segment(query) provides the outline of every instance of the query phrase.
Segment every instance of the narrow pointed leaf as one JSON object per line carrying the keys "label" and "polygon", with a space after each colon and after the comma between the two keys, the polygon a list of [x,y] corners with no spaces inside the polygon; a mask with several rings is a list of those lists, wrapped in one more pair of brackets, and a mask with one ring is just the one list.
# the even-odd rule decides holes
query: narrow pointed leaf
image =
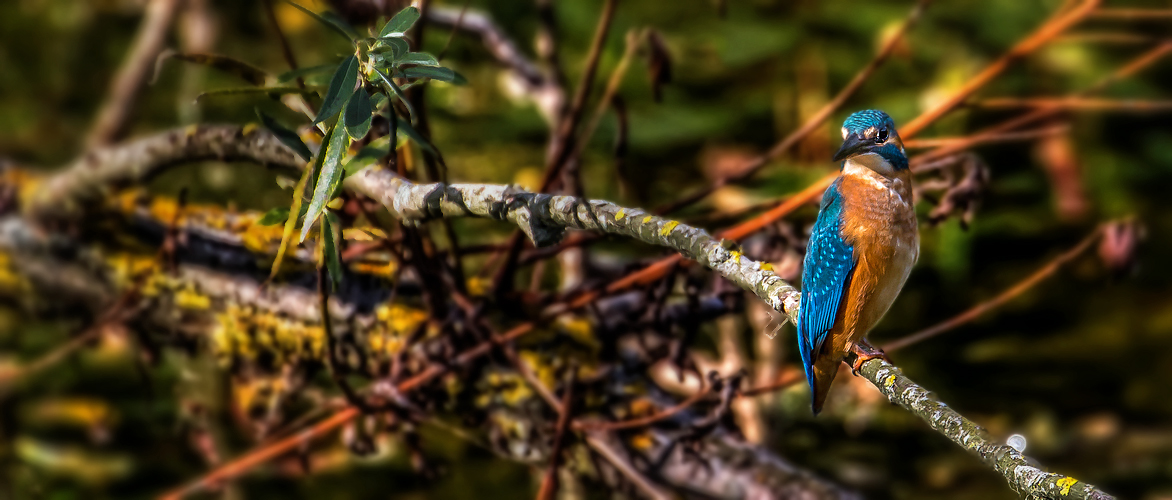
{"label": "narrow pointed leaf", "polygon": [[427,140],[405,120],[395,115],[398,131],[409,138],[421,147],[431,152],[435,152],[435,150],[428,140]]}
{"label": "narrow pointed leaf", "polygon": [[429,78],[435,80],[448,82],[458,85],[462,85],[468,83],[465,78],[449,68],[443,67],[418,66],[414,67],[401,69],[402,76],[406,78]]}
{"label": "narrow pointed leaf", "polygon": [[389,144],[390,140],[390,136],[383,136],[364,147],[354,156],[349,159],[344,166],[345,176],[350,176],[373,164],[390,153],[390,149]]}
{"label": "narrow pointed leaf", "polygon": [[340,111],[343,105],[354,91],[357,82],[358,62],[357,57],[351,55],[339,65],[331,81],[319,112],[313,123],[317,124],[331,117]]}
{"label": "narrow pointed leaf", "polygon": [[307,236],[312,225],[322,213],[342,175],[341,159],[345,154],[349,143],[347,134],[342,130],[338,130],[339,126],[335,125],[332,130],[329,140],[325,148],[322,165],[308,210],[305,217],[299,241],[304,241]]}
{"label": "narrow pointed leaf", "polygon": [[396,62],[400,64],[413,64],[425,66],[439,66],[440,64],[438,60],[431,54],[423,52],[413,52],[402,55],[404,56],[397,58]]}
{"label": "narrow pointed leaf", "polygon": [[218,89],[207,91],[197,95],[195,101],[198,102],[206,97],[226,96],[235,95],[259,95],[276,96],[297,93],[307,95],[316,93],[316,91],[308,88],[304,89],[293,86],[282,86],[280,87],[250,87]]}
{"label": "narrow pointed leaf", "polygon": [[412,121],[414,121],[415,113],[414,108],[405,94],[402,89],[395,84],[392,79],[388,77],[384,71],[376,69],[375,73],[379,76],[387,87],[397,96],[407,109]]}
{"label": "narrow pointed leaf", "polygon": [[401,38],[388,37],[379,39],[379,44],[373,50],[382,60],[383,65],[389,66],[410,52],[410,48],[408,42]]}
{"label": "narrow pointed leaf", "polygon": [[323,246],[322,259],[325,263],[334,290],[342,280],[342,267],[339,249],[341,237],[341,222],[334,212],[328,210],[325,211],[321,226],[321,237],[323,241]]}
{"label": "narrow pointed leaf", "polygon": [[255,111],[263,126],[275,135],[281,143],[288,147],[301,157],[305,161],[312,159],[312,153],[304,143],[296,132],[286,128],[272,118],[262,112],[258,106]]}
{"label": "narrow pointed leaf", "polygon": [[209,67],[237,76],[251,84],[259,86],[265,85],[268,76],[267,72],[248,63],[229,57],[216,54],[194,53],[185,53],[169,51],[160,55],[157,65],[169,58],[172,58]]}
{"label": "narrow pointed leaf", "polygon": [[344,33],[353,41],[357,40],[360,37],[355,29],[347,22],[334,12],[330,11],[324,11],[319,14],[323,19],[337,29],[342,31]]}
{"label": "narrow pointed leaf", "polygon": [[368,133],[371,127],[372,119],[372,107],[369,95],[365,89],[359,89],[350,99],[347,103],[343,117],[343,121],[347,134],[355,140],[361,139]]}
{"label": "narrow pointed leaf", "polygon": [[[310,180],[314,178],[322,163],[323,154],[319,153],[313,162],[305,168],[303,173],[295,188],[289,213],[298,213],[298,217],[289,217],[285,222],[280,243],[270,273],[269,280],[275,278],[278,273],[285,254],[295,233],[298,221],[302,219],[306,205],[303,203],[305,190],[309,186]],[[328,140],[328,134],[324,139]]]}
{"label": "narrow pointed leaf", "polygon": [[282,73],[277,76],[277,83],[286,83],[294,80],[297,78],[315,74],[328,72],[332,70],[336,70],[337,64],[324,64],[320,65],[300,68]]}
{"label": "narrow pointed leaf", "polygon": [[259,219],[257,223],[264,226],[271,226],[281,224],[287,221],[290,213],[290,208],[273,208],[267,212]]}
{"label": "narrow pointed leaf", "polygon": [[372,104],[371,102],[373,112],[378,112],[389,102],[389,98],[383,93],[375,93],[371,98]]}
{"label": "narrow pointed leaf", "polygon": [[379,35],[380,37],[395,36],[403,36],[407,30],[409,30],[420,17],[420,12],[415,6],[409,6],[399,12],[389,21],[383,27]]}
{"label": "narrow pointed leaf", "polygon": [[285,2],[300,10],[313,18],[325,26],[328,27],[343,37],[348,41],[353,42],[353,38],[345,29],[316,13],[290,0],[285,0]]}

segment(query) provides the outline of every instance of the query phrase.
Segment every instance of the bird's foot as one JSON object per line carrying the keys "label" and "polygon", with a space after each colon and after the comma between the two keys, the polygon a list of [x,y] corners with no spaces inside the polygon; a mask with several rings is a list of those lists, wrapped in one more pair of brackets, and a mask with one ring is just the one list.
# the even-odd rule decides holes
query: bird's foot
{"label": "bird's foot", "polygon": [[875,359],[882,359],[889,362],[892,362],[883,351],[869,344],[866,340],[862,340],[854,345],[851,350],[855,357],[851,365],[853,374],[857,376],[866,362]]}

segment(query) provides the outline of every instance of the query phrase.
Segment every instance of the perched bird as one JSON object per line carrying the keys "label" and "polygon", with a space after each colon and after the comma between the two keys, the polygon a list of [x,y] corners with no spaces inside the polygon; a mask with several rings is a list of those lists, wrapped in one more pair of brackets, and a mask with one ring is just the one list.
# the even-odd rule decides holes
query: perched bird
{"label": "perched bird", "polygon": [[[798,331],[799,349],[807,379],[811,389],[814,415],[821,411],[841,361],[887,312],[903,286],[919,254],[918,228],[913,203],[908,159],[892,119],[881,110],[863,110],[850,115],[841,128],[844,143],[832,160],[842,162],[841,174],[825,192],[809,242],[804,262]],[[855,363],[856,370],[870,356]]]}

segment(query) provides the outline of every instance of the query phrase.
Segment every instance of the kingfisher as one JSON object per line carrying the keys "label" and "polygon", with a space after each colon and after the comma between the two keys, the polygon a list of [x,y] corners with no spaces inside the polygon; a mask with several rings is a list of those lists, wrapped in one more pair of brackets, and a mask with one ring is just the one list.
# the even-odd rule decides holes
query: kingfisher
{"label": "kingfisher", "polygon": [[[812,408],[815,416],[821,411],[842,360],[884,316],[904,285],[919,254],[918,226],[912,196],[912,180],[905,149],[890,116],[880,110],[864,110],[852,114],[845,120],[841,132],[844,142],[832,160],[841,163],[840,175],[824,193],[817,218],[811,233],[803,266],[799,321],[797,327],[799,350],[806,376],[812,392]],[[882,354],[875,351],[866,351],[854,364],[856,372],[865,361]]]}

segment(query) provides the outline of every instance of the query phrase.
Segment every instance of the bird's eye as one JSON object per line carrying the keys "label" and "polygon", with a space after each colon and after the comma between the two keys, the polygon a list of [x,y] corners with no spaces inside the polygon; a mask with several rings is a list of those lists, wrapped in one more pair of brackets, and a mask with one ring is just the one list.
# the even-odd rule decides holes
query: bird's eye
{"label": "bird's eye", "polygon": [[885,142],[888,138],[888,133],[887,129],[880,129],[877,134],[875,139],[877,143],[881,143]]}

